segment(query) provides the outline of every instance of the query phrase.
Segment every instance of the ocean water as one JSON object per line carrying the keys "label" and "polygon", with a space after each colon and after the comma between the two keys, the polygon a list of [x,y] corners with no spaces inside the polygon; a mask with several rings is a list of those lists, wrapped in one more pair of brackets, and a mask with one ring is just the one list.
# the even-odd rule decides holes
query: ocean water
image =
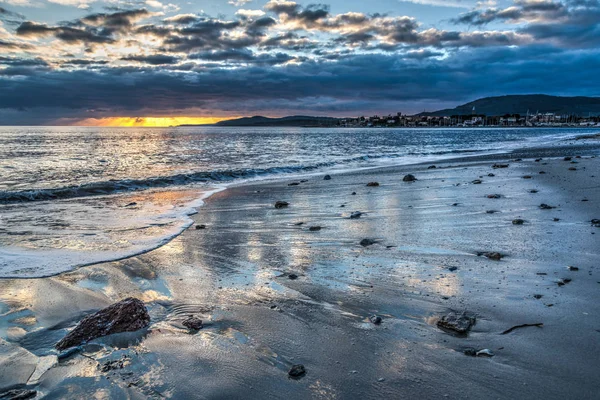
{"label": "ocean water", "polygon": [[451,157],[508,151],[512,149],[554,144],[589,131],[577,129],[388,129],[236,128],[208,127],[162,128],[6,127],[0,127],[0,277],[36,277],[53,275],[84,265],[123,258],[156,248],[180,233],[192,223],[190,217],[211,193],[244,181],[336,172],[355,169],[438,160]]}

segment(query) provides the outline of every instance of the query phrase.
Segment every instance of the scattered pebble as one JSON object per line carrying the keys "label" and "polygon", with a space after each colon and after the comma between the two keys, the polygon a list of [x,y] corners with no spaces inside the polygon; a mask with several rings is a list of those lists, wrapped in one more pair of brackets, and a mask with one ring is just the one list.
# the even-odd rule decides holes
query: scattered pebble
{"label": "scattered pebble", "polygon": [[198,225],[196,225],[195,228],[197,230],[201,230],[206,229],[206,225],[202,224]]}
{"label": "scattered pebble", "polygon": [[514,219],[512,222],[513,225],[523,225],[525,222],[525,220],[521,219]]}
{"label": "scattered pebble", "polygon": [[277,201],[274,206],[275,206],[276,209],[279,209],[284,208],[289,206],[289,203],[284,201]]}
{"label": "scattered pebble", "polygon": [[417,180],[417,179],[414,175],[410,174],[403,176],[403,181],[406,182],[412,182]]}
{"label": "scattered pebble", "polygon": [[305,375],[306,374],[306,370],[303,364],[297,364],[292,366],[288,373],[289,376],[293,378],[299,378]]}
{"label": "scattered pebble", "polygon": [[203,328],[203,321],[200,319],[194,316],[189,316],[189,317],[185,319],[181,324],[191,330],[199,330]]}
{"label": "scattered pebble", "polygon": [[381,185],[377,182],[370,182],[365,186],[370,187],[377,187]]}
{"label": "scattered pebble", "polygon": [[325,175],[323,179],[326,180],[331,180],[332,179],[330,175]]}
{"label": "scattered pebble", "polygon": [[320,226],[311,226],[309,229],[309,231],[319,231],[323,228]]}

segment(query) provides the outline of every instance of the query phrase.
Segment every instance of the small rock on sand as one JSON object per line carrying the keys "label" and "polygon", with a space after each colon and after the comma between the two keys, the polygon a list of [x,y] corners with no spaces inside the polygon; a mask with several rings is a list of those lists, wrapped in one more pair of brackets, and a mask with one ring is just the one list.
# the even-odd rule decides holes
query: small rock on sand
{"label": "small rock on sand", "polygon": [[309,229],[309,231],[319,231],[323,228],[320,226],[311,226]]}
{"label": "small rock on sand", "polygon": [[185,319],[181,324],[191,330],[199,330],[203,328],[203,321],[200,319],[194,316],[189,316],[189,317]]}
{"label": "small rock on sand", "polygon": [[298,182],[291,182],[293,183],[289,183],[288,186],[297,186],[301,184]]}
{"label": "small rock on sand", "polygon": [[489,172],[488,177],[495,177],[495,174],[491,173],[490,174]]}
{"label": "small rock on sand", "polygon": [[429,169],[436,169],[437,168],[436,165],[432,165],[427,168]]}
{"label": "small rock on sand", "polygon": [[521,178],[525,179],[532,179],[532,176],[528,175],[526,175]]}
{"label": "small rock on sand", "polygon": [[514,219],[512,222],[513,225],[523,225],[525,222],[525,220],[521,219]]}
{"label": "small rock on sand", "polygon": [[60,341],[55,346],[57,350],[64,350],[68,348],[77,346],[94,339],[112,334],[124,332],[132,332],[147,327],[150,323],[150,317],[144,303],[138,299],[132,298],[127,298],[123,300],[86,317],[70,332]]}
{"label": "small rock on sand", "polygon": [[571,167],[570,166],[569,171],[575,171],[578,169],[574,167]]}
{"label": "small rock on sand", "polygon": [[373,324],[378,325],[382,323],[382,318],[380,316],[374,315],[370,317],[369,318],[369,319]]}
{"label": "small rock on sand", "polygon": [[201,230],[206,229],[206,225],[202,224],[198,225],[196,225],[195,228],[197,230]]}
{"label": "small rock on sand", "polygon": [[360,245],[364,247],[367,247],[372,245],[376,243],[376,241],[372,239],[364,238],[366,239],[361,240]]}
{"label": "small rock on sand", "polygon": [[289,206],[289,203],[284,201],[277,201],[274,206],[275,206],[276,209],[279,209],[284,208]]}
{"label": "small rock on sand", "polygon": [[351,196],[352,195],[356,195],[357,193],[356,192],[352,192]]}
{"label": "small rock on sand", "polygon": [[572,159],[572,157],[564,157],[564,159],[562,160],[567,161],[571,161]]}
{"label": "small rock on sand", "polygon": [[487,210],[486,213],[489,214],[494,214],[499,212],[496,210]]}
{"label": "small rock on sand", "polygon": [[362,216],[362,212],[358,211],[356,211],[352,213],[351,212],[350,219],[357,219],[361,217]]}
{"label": "small rock on sand", "polygon": [[469,315],[465,312],[458,314],[454,312],[451,312],[438,320],[436,324],[440,329],[451,331],[461,335],[467,334],[471,328],[476,322],[476,317]]}
{"label": "small rock on sand", "polygon": [[293,378],[299,378],[305,375],[306,374],[306,370],[303,364],[297,364],[292,366],[288,373],[289,376]]}
{"label": "small rock on sand", "polygon": [[480,253],[477,255],[483,256],[489,259],[491,259],[497,261],[501,260],[504,256],[501,253],[497,252],[482,252],[484,253]]}
{"label": "small rock on sand", "polygon": [[503,164],[497,163],[493,165],[492,168],[496,169],[503,168],[508,168],[509,166],[509,164]]}
{"label": "small rock on sand", "polygon": [[323,179],[326,180],[331,180],[332,179],[330,175],[325,175]]}
{"label": "small rock on sand", "polygon": [[487,195],[487,198],[490,199],[498,199],[502,198],[502,195],[500,194],[491,194]]}
{"label": "small rock on sand", "polygon": [[556,208],[556,207],[548,205],[548,204],[543,203],[541,204],[540,204],[539,208],[542,209],[547,210]]}
{"label": "small rock on sand", "polygon": [[288,275],[288,278],[291,280],[295,280],[299,277],[297,276],[299,275],[292,273]]}
{"label": "small rock on sand", "polygon": [[475,184],[481,184],[482,182],[482,180],[478,179],[474,180],[470,183]]}
{"label": "small rock on sand", "polygon": [[377,187],[381,185],[377,182],[370,182],[365,186],[372,187]]}
{"label": "small rock on sand", "polygon": [[570,271],[579,271],[579,268],[577,267],[572,266],[568,266],[567,269]]}
{"label": "small rock on sand", "polygon": [[410,174],[403,176],[403,181],[406,182],[412,182],[417,180],[417,179],[414,175]]}

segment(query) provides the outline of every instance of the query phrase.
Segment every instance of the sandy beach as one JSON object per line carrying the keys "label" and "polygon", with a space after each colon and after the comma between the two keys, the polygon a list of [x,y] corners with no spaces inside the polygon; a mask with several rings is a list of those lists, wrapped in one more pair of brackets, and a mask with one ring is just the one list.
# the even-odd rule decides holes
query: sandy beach
{"label": "sandy beach", "polygon": [[[167,244],[146,254],[116,262],[95,265],[43,279],[0,279],[0,393],[14,388],[46,398],[360,399],[444,398],[459,399],[598,399],[600,343],[600,228],[590,222],[600,218],[600,144],[593,138],[559,148],[518,151],[513,154],[457,159],[431,164],[384,168],[332,175],[330,181],[319,175],[235,186],[211,196],[195,217],[195,225]],[[53,346],[86,315],[130,296],[143,300],[152,318],[148,329],[102,337],[72,351],[58,353]],[[467,335],[456,335],[439,328],[436,322],[451,312],[466,312],[477,320]],[[181,324],[190,314],[204,320],[204,329],[192,332]],[[298,380],[287,376],[294,364],[304,364],[307,373]],[[483,255],[494,251],[503,257],[497,261]],[[524,324],[544,324],[519,328],[502,335],[507,329]],[[289,207],[274,208],[276,201],[289,202]],[[416,181],[404,182],[406,174],[415,175]],[[468,356],[470,349],[481,355]]]}

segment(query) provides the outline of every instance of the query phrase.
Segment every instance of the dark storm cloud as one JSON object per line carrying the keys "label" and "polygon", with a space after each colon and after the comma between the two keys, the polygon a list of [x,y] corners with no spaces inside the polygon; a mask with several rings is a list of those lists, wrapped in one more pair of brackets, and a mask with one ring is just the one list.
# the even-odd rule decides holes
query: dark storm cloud
{"label": "dark storm cloud", "polygon": [[179,62],[180,58],[173,56],[162,54],[155,54],[151,55],[140,55],[134,56],[122,57],[121,60],[128,61],[133,61],[153,65],[157,65],[174,64]]}
{"label": "dark storm cloud", "polygon": [[26,38],[36,38],[53,36],[62,41],[69,43],[91,44],[110,43],[115,42],[112,38],[94,30],[89,30],[70,27],[54,26],[54,27],[29,21],[25,21],[16,30],[16,35]]}
{"label": "dark storm cloud", "polygon": [[276,65],[283,64],[295,59],[297,59],[287,54],[283,53],[270,54],[266,53],[260,54],[254,54],[251,50],[245,49],[229,49],[227,50],[202,52],[190,55],[188,58],[194,60],[221,61],[231,63],[239,63],[259,65]]}
{"label": "dark storm cloud", "polygon": [[[205,106],[215,110],[230,110],[232,106],[246,110],[261,104],[271,104],[271,110],[279,109],[277,104],[300,107],[317,111],[343,107],[350,110],[365,102],[392,104],[423,99],[453,100],[494,93],[548,92],[558,94],[565,90],[564,77],[569,76],[571,81],[586,81],[585,93],[600,92],[600,82],[595,78],[600,62],[597,52],[581,53],[550,52],[542,48],[530,53],[521,49],[505,49],[491,50],[481,53],[474,49],[442,61],[430,58],[426,63],[404,62],[395,55],[368,55],[343,58],[337,61],[308,61],[301,64],[282,67],[262,67],[253,66],[237,69],[217,69],[202,73],[184,74],[154,70],[104,68],[97,71],[76,71],[66,74],[54,71],[28,76],[19,80],[0,80],[0,108],[60,107],[67,109],[106,109],[117,115],[147,109],[173,111]],[[228,58],[215,53],[214,58]],[[64,87],[73,88],[65,92]],[[33,97],[27,93],[37,93]]]}

